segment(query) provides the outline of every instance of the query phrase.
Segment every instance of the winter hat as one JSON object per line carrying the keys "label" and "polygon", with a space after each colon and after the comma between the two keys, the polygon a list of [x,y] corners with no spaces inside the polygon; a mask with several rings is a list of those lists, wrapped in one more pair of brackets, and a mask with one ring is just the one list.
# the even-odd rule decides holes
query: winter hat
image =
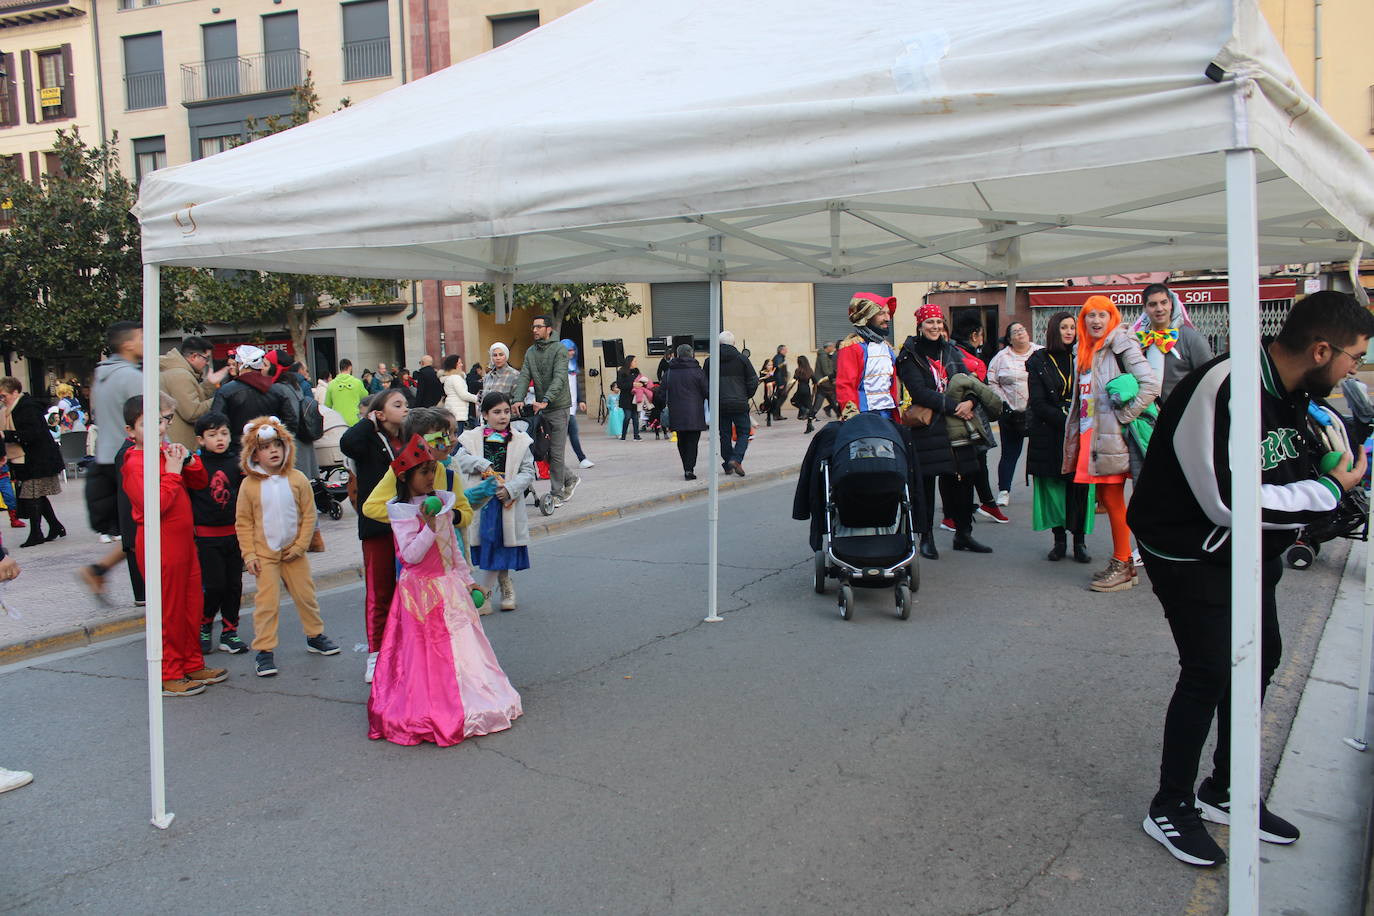
{"label": "winter hat", "polygon": [[240,364],[250,369],[262,370],[265,366],[265,350],[250,344],[243,344],[236,347],[235,357]]}
{"label": "winter hat", "polygon": [[896,297],[884,297],[874,293],[866,292],[858,292],[852,297],[848,309],[848,316],[850,323],[856,326],[866,325],[870,320],[885,309],[890,314],[894,313],[897,303]]}
{"label": "winter hat", "polygon": [[398,479],[407,471],[422,464],[434,460],[431,456],[425,441],[421,435],[415,434],[405,446],[398,452],[390,463],[390,467]]}
{"label": "winter hat", "polygon": [[929,319],[943,319],[943,313],[939,305],[931,303],[924,303],[914,312],[918,325]]}
{"label": "winter hat", "polygon": [[291,433],[276,416],[262,416],[254,419],[245,424],[240,445],[240,468],[246,475],[261,476],[262,470],[253,471],[256,466],[255,453],[258,448],[274,440],[281,440],[287,452],[282,466],[284,472],[294,466],[295,453],[294,440]]}
{"label": "winter hat", "polygon": [[274,383],[279,379],[281,375],[289,366],[283,363],[285,358],[284,351],[274,349],[266,353],[264,361],[265,363],[264,370],[271,378]]}

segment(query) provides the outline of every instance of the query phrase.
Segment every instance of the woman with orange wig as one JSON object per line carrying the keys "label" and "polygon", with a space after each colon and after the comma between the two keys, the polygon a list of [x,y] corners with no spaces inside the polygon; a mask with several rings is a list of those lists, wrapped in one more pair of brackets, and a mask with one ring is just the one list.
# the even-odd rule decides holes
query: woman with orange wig
{"label": "woman with orange wig", "polygon": [[1125,481],[1132,476],[1131,455],[1123,430],[1158,397],[1159,385],[1133,334],[1122,322],[1117,306],[1104,295],[1089,296],[1078,315],[1077,384],[1065,429],[1062,471],[1079,484],[1095,484],[1102,504],[1106,507],[1112,534],[1112,555],[1105,569],[1095,574],[1090,589],[1103,592],[1123,590],[1134,586],[1137,577],[1131,558],[1130,532],[1126,520]]}

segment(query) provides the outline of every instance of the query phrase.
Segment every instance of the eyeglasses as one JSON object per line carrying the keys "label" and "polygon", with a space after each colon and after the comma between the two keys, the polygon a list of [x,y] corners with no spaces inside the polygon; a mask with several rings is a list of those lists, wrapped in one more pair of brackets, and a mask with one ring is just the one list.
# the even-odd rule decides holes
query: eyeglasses
{"label": "eyeglasses", "polygon": [[1325,342],[1332,346],[1332,349],[1345,355],[1353,361],[1355,369],[1358,368],[1366,362],[1366,354],[1362,353],[1358,354],[1352,353],[1336,346],[1326,339],[1320,338],[1316,339],[1322,342]]}
{"label": "eyeglasses", "polygon": [[423,435],[422,437],[429,446],[436,448],[445,448],[452,445],[453,439],[449,433],[441,431],[435,431]]}
{"label": "eyeglasses", "polygon": [[166,423],[170,423],[174,418],[174,413],[169,413],[167,414],[160,414],[160,421]]}

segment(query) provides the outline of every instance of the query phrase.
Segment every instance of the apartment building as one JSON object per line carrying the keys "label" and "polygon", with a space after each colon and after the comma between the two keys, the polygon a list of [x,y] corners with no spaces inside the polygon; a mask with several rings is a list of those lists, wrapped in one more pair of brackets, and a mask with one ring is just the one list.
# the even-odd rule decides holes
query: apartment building
{"label": "apartment building", "polygon": [[55,130],[77,128],[92,142],[102,133],[98,117],[98,78],[93,41],[94,0],[0,0],[0,59],[5,75],[0,81],[0,154],[19,174],[32,179],[60,168],[52,151]]}

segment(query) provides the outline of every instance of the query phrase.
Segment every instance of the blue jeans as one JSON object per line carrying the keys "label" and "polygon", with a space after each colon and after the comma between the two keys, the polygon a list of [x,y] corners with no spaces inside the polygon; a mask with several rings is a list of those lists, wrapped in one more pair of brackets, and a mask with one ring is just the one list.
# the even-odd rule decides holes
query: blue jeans
{"label": "blue jeans", "polygon": [[[750,423],[749,412],[746,410],[738,413],[722,413],[720,420],[720,452],[722,462],[728,464],[731,460],[742,463],[749,443]],[[734,440],[732,443],[732,428],[734,432]]]}
{"label": "blue jeans", "polygon": [[575,413],[570,412],[568,424],[568,441],[579,461],[585,460],[586,456],[581,446],[580,441]]}
{"label": "blue jeans", "polygon": [[1023,436],[1011,434],[1006,425],[1001,425],[1002,440],[1001,445],[1001,453],[998,465],[998,491],[1010,491],[1014,482],[1014,473],[1022,452],[1025,440]]}

